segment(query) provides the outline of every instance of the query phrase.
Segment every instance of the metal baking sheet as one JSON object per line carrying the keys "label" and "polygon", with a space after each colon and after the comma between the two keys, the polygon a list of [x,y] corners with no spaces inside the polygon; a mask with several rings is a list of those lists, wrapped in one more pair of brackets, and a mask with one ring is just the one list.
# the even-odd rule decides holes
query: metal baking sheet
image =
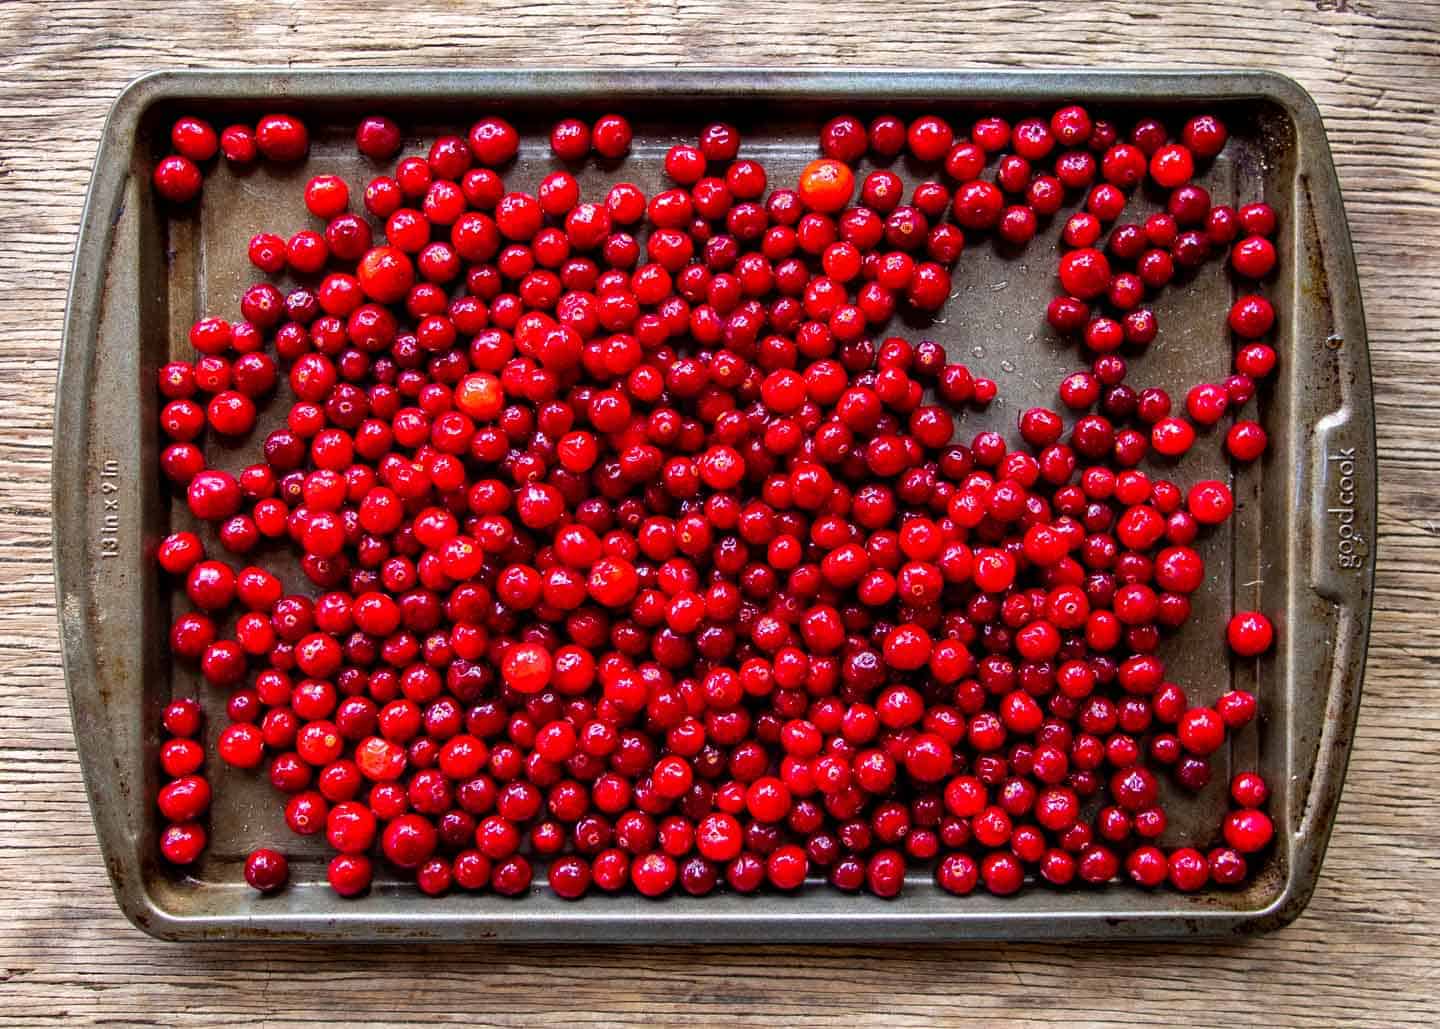
{"label": "metal baking sheet", "polygon": [[[282,938],[323,940],[480,939],[659,941],[810,941],[1173,937],[1275,927],[1298,915],[1313,890],[1340,793],[1362,682],[1374,569],[1376,466],[1369,358],[1353,256],[1326,135],[1313,100],[1288,78],[1266,73],[615,71],[294,71],[163,72],[134,81],[117,100],[103,132],[77,250],[57,393],[53,488],[58,601],[74,726],[100,842],[121,909],[142,930],[167,939]],[[588,196],[619,177],[655,189],[663,150],[719,118],[742,128],[745,156],[762,158],[773,183],[788,181],[816,154],[817,128],[834,113],[937,112],[964,123],[981,111],[1018,117],[1075,100],[1122,125],[1142,113],[1177,122],[1203,109],[1222,115],[1233,134],[1224,154],[1200,178],[1218,203],[1265,199],[1281,211],[1280,266],[1269,290],[1279,309],[1280,372],[1258,397],[1272,447],[1260,463],[1231,475],[1213,429],[1174,472],[1179,481],[1231,476],[1238,516],[1203,544],[1210,578],[1195,598],[1197,616],[1162,648],[1174,678],[1203,703],[1234,685],[1258,691],[1263,715],[1216,756],[1214,782],[1197,797],[1171,795],[1169,842],[1211,843],[1231,769],[1258,768],[1273,785],[1277,842],[1251,882],[1239,891],[1142,892],[1127,884],[1059,891],[1038,884],[1011,898],[947,896],[920,867],[894,900],[842,894],[816,882],[795,895],[589,896],[574,904],[551,895],[541,874],[524,899],[458,893],[434,900],[382,872],[369,896],[342,901],[324,885],[324,841],[290,835],[265,776],[208,764],[216,791],[207,856],[190,869],[171,869],[157,856],[158,712],[172,696],[200,694],[209,712],[209,743],[219,731],[224,698],[166,655],[173,599],[151,556],[158,540],[191,519],[157,471],[155,370],[170,357],[189,356],[185,329],[200,314],[234,315],[240,293],[253,278],[243,243],[261,229],[287,235],[309,224],[299,190],[310,174],[340,173],[357,192],[380,169],[355,152],[351,135],[358,117],[379,111],[399,118],[412,145],[495,112],[517,124],[525,140],[507,183],[531,188],[554,166],[544,137],[560,114],[625,112],[636,124],[635,158],[619,168],[588,166],[579,177]],[[987,414],[967,414],[962,435],[988,425],[1011,431],[1019,410],[1053,400],[1055,384],[1081,357],[1049,332],[1042,313],[1052,293],[1058,217],[1023,251],[977,244],[960,259],[951,300],[936,323],[898,328],[908,339],[931,338],[1000,385],[1001,399]],[[302,166],[212,171],[197,211],[176,214],[157,203],[148,181],[175,115],[194,112],[221,126],[279,109],[303,116],[312,133],[311,157]],[[1235,288],[1218,261],[1159,297],[1160,340],[1134,361],[1132,381],[1177,390],[1228,374],[1232,347],[1223,321]],[[1279,646],[1261,661],[1231,662],[1219,628],[1231,609],[1258,606],[1276,617]],[[275,897],[258,897],[240,877],[245,853],[267,843],[292,856],[292,886]],[[233,469],[252,460],[261,434],[210,459]],[[265,409],[272,424],[282,416],[283,398]],[[1136,195],[1141,215],[1157,199]],[[908,185],[922,177],[900,162]]]}

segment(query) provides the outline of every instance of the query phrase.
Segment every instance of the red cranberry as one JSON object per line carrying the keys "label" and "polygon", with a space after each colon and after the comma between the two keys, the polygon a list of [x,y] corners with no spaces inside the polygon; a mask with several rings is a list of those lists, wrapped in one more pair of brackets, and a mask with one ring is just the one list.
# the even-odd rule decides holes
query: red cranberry
{"label": "red cranberry", "polygon": [[1264,614],[1254,611],[1244,611],[1233,615],[1227,627],[1227,638],[1233,652],[1242,657],[1254,657],[1270,649],[1274,638],[1274,631],[1271,622]]}
{"label": "red cranberry", "polygon": [[199,859],[207,843],[207,836],[203,827],[194,821],[168,825],[161,834],[159,846],[163,857],[172,864],[182,866],[192,864]]}
{"label": "red cranberry", "polygon": [[203,178],[199,169],[189,157],[177,154],[166,157],[157,164],[153,174],[154,187],[165,199],[178,204],[186,203],[194,199],[199,193],[203,184]]}
{"label": "red cranberry", "polygon": [[288,880],[289,870],[288,863],[284,855],[272,849],[266,848],[259,848],[249,853],[244,866],[244,876],[247,884],[264,894],[280,890]]}
{"label": "red cranberry", "polygon": [[595,122],[592,132],[592,140],[595,151],[603,157],[611,159],[617,159],[624,156],[629,150],[632,138],[632,132],[629,122],[620,115],[611,114],[603,116]]}
{"label": "red cranberry", "polygon": [[1238,274],[1251,279],[1261,279],[1268,275],[1275,265],[1277,260],[1274,245],[1266,238],[1252,235],[1236,244],[1231,253],[1232,266]]}
{"label": "red cranberry", "polygon": [[1242,854],[1252,853],[1262,849],[1269,844],[1273,836],[1273,826],[1268,816],[1257,810],[1232,811],[1224,823],[1224,836],[1227,843]]}
{"label": "red cranberry", "polygon": [[255,131],[255,142],[261,154],[269,160],[284,163],[297,161],[304,157],[309,147],[308,133],[302,122],[292,116],[281,114],[272,114],[260,118]]}
{"label": "red cranberry", "polygon": [[219,138],[219,149],[229,163],[244,166],[252,163],[258,158],[258,151],[253,132],[247,125],[230,125],[222,131]]}

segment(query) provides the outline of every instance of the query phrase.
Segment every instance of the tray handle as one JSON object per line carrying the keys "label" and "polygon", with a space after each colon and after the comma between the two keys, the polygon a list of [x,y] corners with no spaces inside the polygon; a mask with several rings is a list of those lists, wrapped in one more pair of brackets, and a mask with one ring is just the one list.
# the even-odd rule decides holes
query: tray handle
{"label": "tray handle", "polygon": [[[1300,523],[1296,567],[1309,573],[1295,576],[1288,607],[1292,620],[1312,611],[1331,629],[1328,653],[1293,625],[1284,645],[1295,674],[1291,700],[1292,741],[1314,740],[1313,775],[1297,779],[1305,795],[1290,798],[1286,826],[1292,838],[1290,881],[1303,887],[1285,903],[1289,920],[1303,908],[1315,883],[1339,801],[1360,701],[1369,631],[1375,560],[1377,469],[1373,397],[1368,346],[1359,282],[1338,180],[1318,108],[1312,98],[1295,83],[1276,74],[1277,92],[1295,122],[1298,160],[1293,215],[1296,241],[1294,295],[1289,306],[1296,312],[1294,352],[1281,359],[1318,363],[1292,401],[1292,424],[1306,436],[1295,440],[1295,482],[1309,502],[1296,509]],[[1306,755],[1291,753],[1291,774],[1304,773]]]}

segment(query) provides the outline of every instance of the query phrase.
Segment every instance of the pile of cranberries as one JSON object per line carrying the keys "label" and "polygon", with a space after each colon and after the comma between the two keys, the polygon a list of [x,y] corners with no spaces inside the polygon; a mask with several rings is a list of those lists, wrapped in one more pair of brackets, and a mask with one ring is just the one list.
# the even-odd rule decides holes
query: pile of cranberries
{"label": "pile of cranberries", "polygon": [[[1240,881],[1272,836],[1263,778],[1244,771],[1229,786],[1234,805],[1208,850],[1166,846],[1161,777],[1190,792],[1208,784],[1211,756],[1257,713],[1253,695],[1235,690],[1202,707],[1167,677],[1159,642],[1186,622],[1206,572],[1194,541],[1233,513],[1232,491],[1220,480],[1179,484],[1159,474],[1229,414],[1223,445],[1236,462],[1259,458],[1267,435],[1244,411],[1275,362],[1272,304],[1256,292],[1233,304],[1234,375],[1194,386],[1177,407],[1165,390],[1127,385],[1127,359],[1157,338],[1156,292],[1218,257],[1243,281],[1264,281],[1275,265],[1276,214],[1268,205],[1218,206],[1191,177],[1226,145],[1226,127],[1205,114],[1171,130],[1147,118],[1128,132],[1070,105],[1046,119],[982,117],[964,130],[941,117],[834,117],[794,188],[771,182],[730,125],[713,124],[663,158],[671,187],[649,196],[625,180],[588,199],[566,166],[628,153],[632,128],[621,115],[559,121],[549,138],[556,168],[532,195],[505,187],[521,138],[507,121],[490,116],[368,182],[357,212],[344,179],[319,174],[303,190],[317,228],[251,239],[248,257],[265,276],[290,275],[288,293],[263,280],[243,292],[237,321],[205,316],[189,332],[196,356],[161,368],[163,470],[207,532],[170,534],[156,556],[194,606],[173,623],[171,650],[229,695],[219,760],[270,778],[293,831],[329,841],[329,883],[344,897],[365,892],[379,857],[433,895],[455,888],[526,894],[538,863],[554,893],[797,890],[808,880],[893,897],[910,865],[928,867],[952,894],[1126,881],[1187,891]],[[958,440],[956,412],[985,408],[997,391],[938,346],[885,334],[892,317],[933,315],[951,298],[951,267],[985,233],[1018,247],[1069,204],[1049,325],[1084,348],[1087,363],[1059,382],[1057,406],[1023,411],[1015,437],[989,430]],[[178,120],[153,185],[176,205],[200,194],[205,162],[301,161],[310,144],[301,121],[278,114],[219,132],[195,117]],[[179,866],[201,856],[209,800],[197,702],[182,698],[164,711],[161,852]],[[284,402],[289,412],[238,476],[207,466],[201,436],[237,442],[255,429],[258,404]],[[1245,659],[1267,651],[1274,631],[1263,613],[1241,611],[1228,623],[1228,647]],[[375,162],[395,160],[404,141],[393,121],[373,116],[358,126],[356,146]],[[246,880],[265,892],[285,884],[286,858],[260,849],[246,862]],[[1120,220],[1140,187],[1165,201],[1141,223]],[[308,583],[286,582],[263,561],[289,548]],[[910,192],[890,166],[902,156],[934,173]]]}

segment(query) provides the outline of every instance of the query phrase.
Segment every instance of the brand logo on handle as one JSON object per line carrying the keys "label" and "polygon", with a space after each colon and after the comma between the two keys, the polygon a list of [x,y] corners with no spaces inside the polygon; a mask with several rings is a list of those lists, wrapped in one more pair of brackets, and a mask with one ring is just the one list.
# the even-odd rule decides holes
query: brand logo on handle
{"label": "brand logo on handle", "polygon": [[1332,465],[1335,476],[1333,483],[1334,494],[1331,506],[1326,509],[1328,517],[1337,525],[1336,557],[1338,566],[1347,569],[1361,569],[1369,552],[1368,542],[1357,527],[1355,510],[1357,490],[1355,447],[1346,447],[1327,453],[1326,460]]}

